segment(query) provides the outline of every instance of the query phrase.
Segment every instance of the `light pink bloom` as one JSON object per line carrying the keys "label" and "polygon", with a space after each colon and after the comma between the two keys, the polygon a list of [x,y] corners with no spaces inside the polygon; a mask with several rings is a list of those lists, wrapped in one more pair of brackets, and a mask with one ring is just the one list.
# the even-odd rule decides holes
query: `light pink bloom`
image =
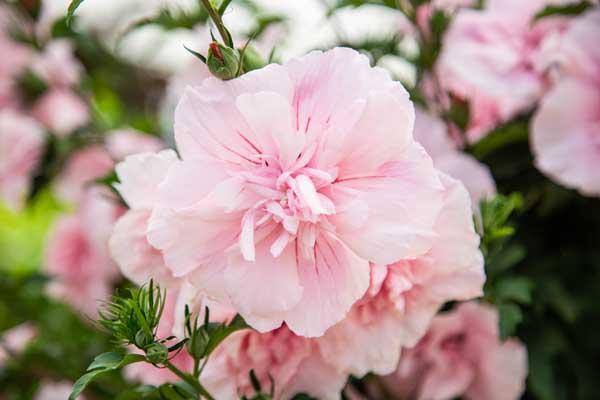
{"label": "light pink bloom", "polygon": [[325,362],[313,340],[296,335],[285,326],[267,333],[246,330],[235,333],[225,340],[210,357],[202,376],[202,382],[215,398],[227,400],[238,399],[242,394],[249,396],[255,393],[252,388],[249,375],[250,370],[254,370],[263,390],[267,392],[271,389],[270,375],[273,379],[276,399],[292,398],[296,393],[305,393],[323,400],[338,400],[347,379],[346,375]]}
{"label": "light pink bloom", "polygon": [[44,266],[47,273],[53,278],[48,287],[49,294],[70,304],[76,309],[88,315],[95,316],[99,301],[108,299],[112,291],[112,284],[117,276],[117,270],[108,253],[108,237],[114,223],[122,212],[109,192],[98,186],[87,190],[78,210],[75,214],[65,216],[59,219],[50,233],[46,249]]}
{"label": "light pink bloom", "polygon": [[152,278],[164,286],[168,286],[174,282],[171,271],[165,266],[162,254],[147,241],[146,233],[151,212],[157,201],[159,184],[163,182],[171,166],[176,163],[178,159],[176,153],[171,150],[165,150],[158,154],[150,153],[143,153],[130,156],[123,162],[117,165],[116,172],[120,182],[116,187],[129,207],[128,211],[117,221],[109,241],[109,246],[111,254],[124,276],[139,285],[146,283]]}
{"label": "light pink bloom", "polygon": [[121,129],[107,133],[106,146],[107,150],[115,160],[122,160],[129,155],[140,153],[152,152],[156,152],[165,147],[162,141],[156,137],[131,129]]}
{"label": "light pink bloom", "polygon": [[88,106],[83,99],[70,89],[50,89],[36,102],[32,110],[32,115],[52,132],[57,135],[63,137],[84,126],[90,121],[90,116]]}
{"label": "light pink bloom", "polygon": [[171,168],[159,191],[161,198],[150,219],[148,237],[151,244],[163,252],[167,266],[179,277],[194,273],[196,283],[218,275],[230,301],[251,325],[261,331],[273,330],[284,322],[298,335],[317,336],[343,318],[354,302],[361,298],[369,284],[369,261],[387,265],[400,259],[416,257],[428,251],[433,235],[433,224],[442,204],[442,187],[429,155],[412,138],[414,110],[406,91],[382,70],[370,67],[367,58],[350,49],[339,48],[324,53],[314,52],[280,66],[272,65],[227,82],[209,78],[200,87],[187,89],[176,111],[175,134],[181,161]]}
{"label": "light pink bloom", "polygon": [[15,80],[20,74],[24,72],[32,57],[33,53],[31,49],[24,45],[18,43],[11,38],[9,34],[11,29],[15,28],[14,23],[17,23],[8,6],[0,3],[0,58],[2,61],[0,64],[0,109],[9,105],[15,105],[17,102],[17,97],[15,91]]}
{"label": "light pink bloom", "polygon": [[455,141],[451,137],[445,124],[439,118],[418,109],[416,115],[414,137],[425,149],[433,159],[435,167],[463,183],[470,194],[473,207],[477,208],[481,200],[488,199],[496,193],[495,183],[488,167],[478,161],[474,157],[459,150]]}
{"label": "light pink bloom", "polygon": [[50,41],[45,47],[43,52],[35,57],[31,64],[31,70],[53,87],[69,87],[78,83],[83,70],[83,66],[79,62],[74,56],[74,45],[67,39]]}
{"label": "light pink bloom", "polygon": [[325,359],[342,371],[360,376],[370,371],[380,374],[390,373],[395,369],[403,347],[413,347],[425,333],[432,319],[441,306],[448,301],[466,300],[481,296],[484,282],[483,257],[479,249],[479,237],[474,229],[469,195],[461,183],[442,174],[442,181],[445,188],[444,205],[433,228],[437,236],[432,248],[425,255],[395,263],[387,267],[371,265],[371,283],[366,295],[353,308],[345,319],[327,331],[323,337],[317,340]]}
{"label": "light pink bloom", "polygon": [[72,155],[67,162],[57,180],[55,187],[56,192],[62,200],[73,203],[79,203],[83,197],[84,189],[96,179],[100,178],[108,174],[114,165],[114,162],[108,152],[102,147],[98,145],[92,145],[79,150]]}
{"label": "light pink bloom", "polygon": [[45,140],[42,128],[32,119],[9,109],[0,111],[0,201],[15,209],[20,209],[29,191],[33,174],[39,163],[42,153]]}
{"label": "light pink bloom", "polygon": [[[72,391],[73,383],[67,382],[53,382],[45,381],[47,382],[42,382],[41,386],[34,398],[34,400],[64,400],[68,398]],[[79,395],[78,400],[85,400],[84,396]]]}
{"label": "light pink bloom", "polygon": [[600,168],[600,54],[596,39],[600,34],[600,11],[595,10],[577,19],[565,35],[561,55],[562,61],[559,68],[560,76],[556,84],[545,96],[532,121],[531,145],[535,158],[535,164],[542,172],[563,185],[576,189],[585,195],[600,196],[600,176],[597,172]]}
{"label": "light pink bloom", "polygon": [[489,306],[472,302],[461,304],[452,311],[440,315],[435,318],[427,334],[414,349],[406,350],[395,373],[382,379],[387,390],[399,398],[410,398],[426,400],[449,400],[459,397],[474,400],[518,400],[525,387],[525,380],[527,373],[527,357],[526,350],[522,343],[513,338],[503,342],[499,339],[497,310]]}
{"label": "light pink bloom", "polygon": [[443,89],[462,99],[470,101],[471,119],[467,133],[470,141],[477,141],[496,125],[532,108],[543,92],[544,84],[543,74],[536,70],[536,58],[542,42],[546,36],[563,29],[566,25],[562,19],[545,19],[538,23],[533,22],[534,15],[552,1],[538,0],[524,2],[513,0],[489,0],[484,10],[466,9],[459,10],[444,38],[443,48],[436,67],[437,75]]}
{"label": "light pink bloom", "polygon": [[36,328],[31,324],[26,322],[12,328],[4,332],[0,336],[0,369],[12,355],[16,355],[22,352],[37,334]]}

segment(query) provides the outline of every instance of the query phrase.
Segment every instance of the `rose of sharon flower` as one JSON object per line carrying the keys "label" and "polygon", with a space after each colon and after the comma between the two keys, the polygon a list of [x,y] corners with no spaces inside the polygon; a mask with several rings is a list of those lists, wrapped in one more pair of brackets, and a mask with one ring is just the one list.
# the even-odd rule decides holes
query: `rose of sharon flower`
{"label": "rose of sharon flower", "polygon": [[531,144],[536,166],[545,174],[565,186],[579,190],[583,195],[600,196],[600,176],[598,172],[600,165],[600,53],[597,39],[600,34],[600,11],[596,9],[578,18],[564,36],[561,46],[559,70],[562,75],[554,86],[544,97],[532,121]]}
{"label": "rose of sharon flower", "polygon": [[10,32],[16,28],[21,29],[27,29],[27,27],[20,18],[19,19],[7,4],[0,4],[0,56],[2,60],[0,64],[0,109],[10,105],[14,106],[18,103],[15,91],[15,80],[24,70],[31,60],[33,53],[30,48],[17,42],[10,36]]}
{"label": "rose of sharon flower", "polygon": [[416,115],[414,137],[426,150],[433,160],[435,167],[463,183],[470,194],[473,208],[477,208],[481,200],[489,198],[496,193],[495,183],[488,167],[478,161],[474,157],[459,150],[455,141],[451,139],[446,125],[439,119],[417,108]]}
{"label": "rose of sharon flower", "polygon": [[381,375],[395,371],[402,347],[413,347],[426,331],[432,319],[441,306],[448,301],[466,300],[481,296],[485,277],[483,266],[483,257],[479,249],[479,237],[474,229],[469,195],[461,183],[445,175],[441,175],[445,190],[443,207],[437,218],[434,229],[437,236],[433,245],[427,253],[416,258],[401,261],[386,267],[373,265],[371,271],[371,284],[367,293],[353,308],[345,319],[327,331],[323,337],[317,339],[322,353],[327,361],[346,373],[361,376],[371,371]]}
{"label": "rose of sharon flower", "polygon": [[486,8],[482,10],[468,9],[459,10],[444,38],[444,45],[436,69],[442,88],[470,103],[471,117],[467,133],[469,140],[476,141],[498,124],[506,121],[518,114],[531,108],[541,95],[544,87],[543,75],[536,68],[538,52],[545,37],[558,30],[564,29],[565,24],[559,19],[545,19],[537,23],[533,23],[534,15],[548,4],[560,2],[545,0],[533,0],[525,2],[518,0],[491,0],[486,2]]}
{"label": "rose of sharon flower", "polygon": [[31,324],[26,322],[12,328],[0,334],[0,369],[12,355],[21,353],[35,336],[37,336],[37,329]]}
{"label": "rose of sharon flower", "polygon": [[412,138],[414,110],[407,93],[400,84],[391,80],[385,71],[370,67],[367,58],[350,49],[339,48],[324,53],[316,52],[281,65],[271,65],[226,82],[209,78],[200,87],[187,89],[175,113],[175,136],[181,160],[171,168],[159,188],[158,205],[154,207],[147,231],[149,242],[163,253],[166,264],[176,277],[188,276],[203,290],[206,281],[214,287],[218,280],[236,310],[255,328],[263,332],[275,329],[285,322],[296,335],[317,336],[343,318],[353,304],[362,297],[369,285],[369,262],[386,265],[402,259],[418,257],[427,251],[434,236],[433,225],[442,204],[443,188],[429,156]]}
{"label": "rose of sharon flower", "polygon": [[462,304],[452,311],[439,315],[434,319],[428,332],[416,347],[405,352],[396,371],[382,380],[386,390],[397,398],[412,398],[426,400],[449,400],[459,397],[476,400],[518,400],[525,387],[525,380],[527,373],[527,356],[525,346],[515,338],[503,342],[499,339],[497,310],[489,306],[472,302]]}
{"label": "rose of sharon flower", "polygon": [[50,41],[45,47],[44,52],[36,56],[31,64],[31,70],[48,84],[54,87],[67,87],[77,84],[83,71],[83,67],[74,56],[74,45],[67,39]]}
{"label": "rose of sharon flower", "polygon": [[93,182],[94,180],[102,177],[109,173],[113,166],[114,162],[109,153],[100,145],[92,145],[77,151],[70,157],[60,174],[55,185],[55,189],[60,198],[65,201],[73,203],[79,203],[83,197],[86,186]]}
{"label": "rose of sharon flower", "polygon": [[87,104],[84,100],[70,89],[64,88],[51,89],[38,100],[33,107],[32,111],[32,115],[52,132],[58,136],[63,137],[84,126],[89,122],[90,116]]}
{"label": "rose of sharon flower", "polygon": [[20,209],[29,191],[33,174],[40,161],[45,142],[43,130],[34,120],[9,109],[0,111],[0,201],[14,209]]}
{"label": "rose of sharon flower", "polygon": [[117,270],[108,253],[108,237],[116,220],[122,211],[111,196],[110,192],[97,187],[87,190],[76,213],[62,217],[57,221],[49,234],[48,242],[46,246],[44,267],[46,271],[52,278],[48,286],[48,291],[50,295],[67,302],[77,309],[88,315],[95,315],[99,300],[107,300],[112,290],[112,284],[118,275]]}
{"label": "rose of sharon flower", "polygon": [[120,129],[107,133],[106,147],[110,155],[116,160],[123,160],[129,155],[140,153],[152,152],[156,152],[165,147],[162,141],[156,137],[133,129]]}

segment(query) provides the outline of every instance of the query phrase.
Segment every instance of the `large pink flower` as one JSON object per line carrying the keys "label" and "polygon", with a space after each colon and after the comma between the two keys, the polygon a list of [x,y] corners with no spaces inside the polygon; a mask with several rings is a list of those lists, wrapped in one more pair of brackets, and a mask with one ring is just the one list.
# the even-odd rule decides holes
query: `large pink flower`
{"label": "large pink flower", "polygon": [[600,34],[600,11],[595,10],[577,19],[564,36],[559,52],[555,53],[558,63],[559,76],[556,84],[545,96],[532,122],[531,146],[535,157],[535,164],[544,173],[567,187],[574,188],[587,195],[600,196],[600,176],[597,172],[600,168],[600,53],[596,39]]}
{"label": "large pink flower", "polygon": [[427,334],[414,349],[406,350],[395,373],[381,379],[387,390],[398,398],[410,398],[426,400],[448,400],[460,397],[473,400],[515,400],[519,398],[524,389],[527,372],[527,356],[525,347],[515,338],[503,342],[499,339],[497,311],[490,306],[486,306],[475,303],[464,303],[452,311],[440,315],[435,318]]}
{"label": "large pink flower", "polygon": [[230,81],[208,79],[199,87],[187,89],[176,111],[175,134],[181,161],[171,168],[159,191],[161,198],[150,219],[148,237],[151,244],[163,252],[166,263],[175,276],[195,275],[195,283],[219,276],[230,301],[251,325],[261,331],[273,330],[285,322],[294,333],[307,336],[318,336],[341,319],[369,286],[369,262],[389,264],[402,259],[418,257],[429,249],[433,234],[433,225],[442,203],[442,186],[429,156],[412,138],[414,110],[406,91],[382,70],[370,67],[367,58],[350,49],[338,48],[325,53],[315,52],[281,66],[271,65]]}
{"label": "large pink flower", "polygon": [[12,208],[19,209],[22,205],[29,191],[33,173],[39,163],[45,142],[43,130],[34,120],[9,109],[0,111],[0,200]]}
{"label": "large pink flower", "polygon": [[496,193],[495,183],[488,167],[478,161],[472,156],[459,150],[455,141],[451,138],[446,125],[438,118],[417,108],[414,135],[415,139],[424,147],[433,160],[435,167],[463,183],[470,194],[473,207],[477,208],[481,200],[489,198]]}
{"label": "large pink flower", "polygon": [[545,37],[558,30],[564,29],[565,23],[558,19],[543,20],[537,23],[533,23],[533,17],[548,4],[558,1],[536,0],[524,2],[517,0],[489,0],[484,10],[462,9],[458,12],[444,39],[444,45],[436,69],[442,88],[461,98],[469,101],[471,112],[468,134],[469,140],[476,141],[497,125],[532,107],[541,95],[544,87],[543,75],[536,68],[538,52]]}
{"label": "large pink flower", "polygon": [[479,250],[479,237],[474,230],[471,207],[468,194],[461,183],[442,174],[442,181],[445,188],[444,205],[435,223],[436,239],[431,249],[425,254],[414,259],[403,260],[386,267],[373,265],[371,271],[371,285],[366,295],[353,308],[345,319],[327,331],[323,337],[317,340],[326,360],[341,370],[360,377],[370,371],[380,374],[390,373],[396,368],[402,348],[414,346],[426,331],[432,318],[443,304],[449,301],[466,300],[482,295],[482,290],[485,279],[482,254]]}

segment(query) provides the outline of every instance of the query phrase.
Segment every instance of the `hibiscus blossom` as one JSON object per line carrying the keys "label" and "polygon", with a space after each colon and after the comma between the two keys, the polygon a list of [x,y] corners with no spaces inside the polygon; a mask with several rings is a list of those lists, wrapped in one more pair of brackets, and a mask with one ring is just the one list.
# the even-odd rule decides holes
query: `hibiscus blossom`
{"label": "hibiscus blossom", "polygon": [[175,113],[175,137],[181,160],[172,166],[159,188],[158,199],[149,221],[147,235],[150,244],[162,252],[167,266],[176,277],[188,276],[200,291],[206,288],[206,282],[221,285],[227,299],[252,327],[264,332],[278,328],[284,321],[295,334],[318,337],[343,317],[369,286],[369,262],[385,265],[421,255],[429,250],[433,236],[433,225],[442,204],[443,187],[430,157],[413,139],[414,108],[404,88],[381,69],[370,67],[367,58],[350,49],[338,48],[324,53],[316,52],[281,65],[271,65],[227,82],[209,78],[199,87],[187,88]]}

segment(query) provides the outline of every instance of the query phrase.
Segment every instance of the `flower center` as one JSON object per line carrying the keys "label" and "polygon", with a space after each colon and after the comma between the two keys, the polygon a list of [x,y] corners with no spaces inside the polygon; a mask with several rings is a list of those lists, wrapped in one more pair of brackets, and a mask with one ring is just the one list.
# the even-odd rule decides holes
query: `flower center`
{"label": "flower center", "polygon": [[279,256],[291,240],[298,239],[301,247],[306,255],[310,254],[316,238],[316,227],[329,227],[326,217],[335,213],[335,205],[322,191],[335,180],[335,176],[330,173],[313,168],[305,167],[290,171],[281,171],[280,167],[266,164],[250,172],[245,172],[241,174],[246,181],[245,188],[257,195],[258,200],[245,213],[242,219],[242,229],[240,237],[240,247],[245,260],[254,261],[254,234],[256,230],[270,222],[278,224],[281,228],[278,236],[271,245],[271,252],[274,257]]}

